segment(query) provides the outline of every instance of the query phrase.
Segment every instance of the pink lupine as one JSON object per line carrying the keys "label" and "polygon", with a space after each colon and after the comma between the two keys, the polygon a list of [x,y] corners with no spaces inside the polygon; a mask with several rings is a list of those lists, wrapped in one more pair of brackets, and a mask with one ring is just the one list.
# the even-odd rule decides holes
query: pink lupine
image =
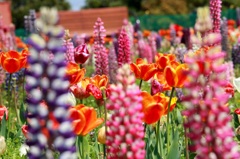
{"label": "pink lupine", "polygon": [[221,15],[221,7],[222,7],[221,5],[222,1],[220,0],[210,0],[210,12],[213,26],[212,31],[214,33],[220,33]]}
{"label": "pink lupine", "polygon": [[[186,106],[186,110],[183,113],[187,118],[184,126],[189,129],[189,133],[187,134],[190,139],[192,144],[189,148],[197,153],[196,159],[235,159],[240,158],[240,153],[239,153],[237,144],[233,141],[234,132],[231,126],[231,117],[229,114],[229,109],[226,105],[229,98],[229,94],[225,93],[226,80],[226,65],[219,61],[223,61],[225,54],[221,50],[219,45],[215,45],[219,43],[219,38],[212,38],[216,40],[209,41],[205,41],[204,44],[212,44],[213,47],[207,49],[203,49],[201,53],[191,56],[187,56],[186,61],[190,68],[188,73],[189,77],[189,80],[186,86],[184,101],[184,105]],[[204,38],[209,39],[209,34]]]}
{"label": "pink lupine", "polygon": [[117,58],[114,46],[112,46],[114,45],[110,46],[108,55],[109,65],[109,73],[110,83],[115,83],[116,81],[116,75],[118,67]]}
{"label": "pink lupine", "polygon": [[152,53],[152,57],[154,62],[155,57],[158,52],[157,51],[157,46],[156,41],[157,33],[151,33],[149,37],[148,36],[149,46],[150,46],[152,51],[151,50]]}
{"label": "pink lupine", "polygon": [[123,64],[128,63],[128,65],[131,61],[130,43],[129,38],[127,34],[125,29],[123,28],[122,27],[120,34],[118,38],[118,65],[121,67]]}
{"label": "pink lupine", "polygon": [[106,48],[104,45],[104,39],[106,36],[105,31],[106,33],[106,31],[103,25],[104,24],[101,19],[102,18],[98,18],[96,22],[95,21],[94,30],[94,46],[95,64],[95,74],[102,75],[104,74],[108,76],[109,72],[108,67],[108,56]]}
{"label": "pink lupine", "polygon": [[135,83],[135,77],[131,73],[129,66],[125,64],[123,67],[118,70],[117,78],[118,82],[116,85],[110,85],[110,91],[109,100],[107,104],[107,109],[112,111],[111,118],[107,122],[108,131],[107,132],[107,138],[106,142],[107,146],[108,159],[115,159],[119,158],[130,159],[144,159],[145,153],[144,148],[145,144],[143,140],[144,134],[144,128],[142,124],[143,113],[141,112],[142,108],[142,104],[141,103],[142,99],[140,94],[141,93],[138,87]]}
{"label": "pink lupine", "polygon": [[152,63],[153,59],[152,55],[153,57],[153,55],[151,47],[142,37],[138,42],[138,46],[139,54],[141,58],[145,58],[148,62],[148,63]]}
{"label": "pink lupine", "polygon": [[5,81],[5,73],[4,69],[0,66],[0,87]]}
{"label": "pink lupine", "polygon": [[69,31],[65,31],[65,37],[63,45],[66,49],[65,53],[65,57],[67,62],[75,62],[74,59],[74,46],[69,34]]}

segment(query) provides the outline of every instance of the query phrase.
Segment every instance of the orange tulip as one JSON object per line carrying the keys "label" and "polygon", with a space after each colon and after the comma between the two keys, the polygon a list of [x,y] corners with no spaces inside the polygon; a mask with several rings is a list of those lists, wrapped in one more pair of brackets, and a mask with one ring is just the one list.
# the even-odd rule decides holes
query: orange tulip
{"label": "orange tulip", "polygon": [[97,113],[94,108],[85,106],[86,105],[81,104],[74,107],[70,108],[70,117],[73,121],[72,123],[74,130],[74,132],[75,134],[84,136],[88,134],[91,131],[100,125],[104,122],[104,119],[102,118],[97,118]]}
{"label": "orange tulip", "polygon": [[163,71],[165,68],[165,67],[170,65],[175,66],[180,64],[176,61],[176,58],[174,54],[168,54],[158,53],[155,57],[156,65],[159,71]]}
{"label": "orange tulip", "polygon": [[66,74],[69,80],[70,84],[71,85],[76,84],[81,81],[84,76],[85,72],[86,72],[85,68],[83,68],[81,69],[78,64],[71,62],[70,61],[67,65],[67,67]]}
{"label": "orange tulip", "polygon": [[185,64],[181,64],[179,65],[174,69],[175,68],[171,66],[167,66],[164,70],[164,75],[167,82],[169,86],[174,87],[179,87],[179,88],[183,87],[184,83],[187,79],[187,75],[186,72],[188,69],[187,65]]}
{"label": "orange tulip", "polygon": [[[158,93],[152,96],[147,92],[145,92],[145,91],[141,93],[142,98],[144,99],[142,100],[143,110],[142,108],[144,115],[143,121],[148,124],[152,124],[158,121],[162,116],[167,114],[168,105],[169,101],[170,98],[161,93]],[[175,107],[177,99],[176,97],[173,97],[171,101],[170,108],[170,110],[173,110],[174,106]]]}
{"label": "orange tulip", "polygon": [[105,75],[100,75],[102,76],[98,75],[93,76],[95,77],[90,78],[91,84],[92,84],[96,86],[100,89],[106,88],[106,87],[108,83],[108,77]]}
{"label": "orange tulip", "polygon": [[154,79],[156,79],[162,86],[162,91],[165,91],[173,89],[172,88],[172,87],[168,85],[167,81],[165,80],[164,73],[162,72],[157,72],[154,77]]}
{"label": "orange tulip", "polygon": [[139,57],[136,61],[136,63],[132,63],[130,64],[130,68],[134,73],[136,78],[141,79],[145,81],[147,81],[154,76],[157,71],[157,69],[154,64],[148,64],[147,61],[144,60],[140,58]]}
{"label": "orange tulip", "polygon": [[19,71],[21,68],[25,67],[26,63],[27,56],[24,54],[11,50],[11,51],[3,53],[3,51],[0,55],[0,62],[4,70],[5,70],[9,73],[13,73]]}

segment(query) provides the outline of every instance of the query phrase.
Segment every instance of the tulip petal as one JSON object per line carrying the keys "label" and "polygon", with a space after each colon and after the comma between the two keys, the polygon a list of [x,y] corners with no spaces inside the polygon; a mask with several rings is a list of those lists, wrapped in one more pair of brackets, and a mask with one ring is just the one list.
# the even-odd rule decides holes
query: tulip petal
{"label": "tulip petal", "polygon": [[164,76],[169,86],[175,87],[173,86],[175,86],[177,81],[176,80],[176,72],[171,66],[167,66],[164,70]]}
{"label": "tulip petal", "polygon": [[131,63],[130,66],[130,68],[135,75],[135,77],[139,79],[140,77],[141,72],[139,66],[137,64],[133,63]]}
{"label": "tulip petal", "polygon": [[178,80],[177,86],[175,87],[182,87],[183,86],[185,81],[186,81],[187,77],[187,73],[186,72],[188,68],[187,67],[185,64],[183,64],[179,65],[176,69],[176,73]]}
{"label": "tulip petal", "polygon": [[9,73],[13,73],[19,71],[21,67],[20,68],[20,63],[18,59],[12,58],[7,58],[3,63],[2,67]]}
{"label": "tulip petal", "polygon": [[152,124],[158,121],[161,117],[163,114],[163,110],[162,112],[163,108],[162,106],[159,102],[158,104],[151,106],[144,110],[144,116],[143,121],[148,124]]}

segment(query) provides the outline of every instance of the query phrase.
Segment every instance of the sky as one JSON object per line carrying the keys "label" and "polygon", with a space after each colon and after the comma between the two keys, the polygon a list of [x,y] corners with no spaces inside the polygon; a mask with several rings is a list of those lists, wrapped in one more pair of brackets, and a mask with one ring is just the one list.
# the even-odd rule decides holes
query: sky
{"label": "sky", "polygon": [[74,11],[81,10],[79,9],[85,5],[85,0],[67,0],[71,5],[72,10],[76,10]]}

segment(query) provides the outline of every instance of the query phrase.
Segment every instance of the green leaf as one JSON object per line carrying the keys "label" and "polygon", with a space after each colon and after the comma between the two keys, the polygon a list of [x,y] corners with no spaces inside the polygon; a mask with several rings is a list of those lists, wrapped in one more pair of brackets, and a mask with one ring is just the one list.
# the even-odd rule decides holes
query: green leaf
{"label": "green leaf", "polygon": [[173,141],[172,144],[170,148],[170,150],[167,156],[167,159],[179,159],[180,158],[179,151],[179,147],[178,143],[179,137],[177,130],[174,135]]}
{"label": "green leaf", "polygon": [[238,117],[239,116],[235,113],[233,113],[234,127],[236,128],[240,125]]}
{"label": "green leaf", "polygon": [[23,101],[20,107],[20,119],[22,124],[26,123],[26,119],[25,114],[26,116],[26,111],[24,106],[24,102]]}

